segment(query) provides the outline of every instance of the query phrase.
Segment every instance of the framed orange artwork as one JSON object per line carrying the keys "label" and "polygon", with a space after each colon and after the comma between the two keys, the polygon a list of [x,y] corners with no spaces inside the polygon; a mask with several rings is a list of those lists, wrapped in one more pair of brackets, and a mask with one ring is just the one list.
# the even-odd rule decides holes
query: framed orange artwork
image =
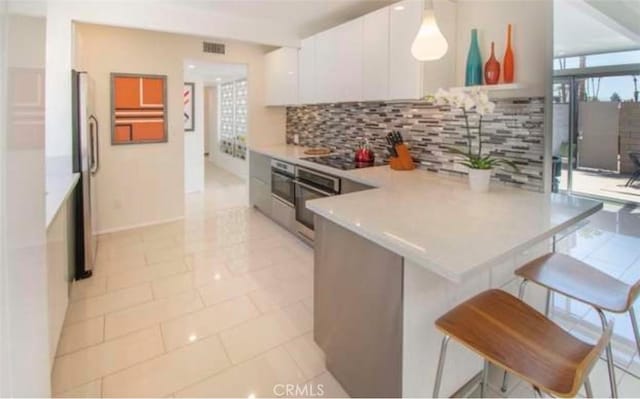
{"label": "framed orange artwork", "polygon": [[167,116],[166,95],[167,91],[165,75],[151,75],[111,73],[112,144],[131,144],[168,142],[167,130]]}

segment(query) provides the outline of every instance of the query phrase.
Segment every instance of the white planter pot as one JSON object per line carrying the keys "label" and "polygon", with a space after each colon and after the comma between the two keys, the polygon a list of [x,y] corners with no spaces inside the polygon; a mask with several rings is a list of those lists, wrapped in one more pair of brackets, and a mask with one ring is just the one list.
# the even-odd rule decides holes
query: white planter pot
{"label": "white planter pot", "polygon": [[469,184],[471,191],[478,192],[488,192],[490,185],[492,169],[472,169],[468,169]]}

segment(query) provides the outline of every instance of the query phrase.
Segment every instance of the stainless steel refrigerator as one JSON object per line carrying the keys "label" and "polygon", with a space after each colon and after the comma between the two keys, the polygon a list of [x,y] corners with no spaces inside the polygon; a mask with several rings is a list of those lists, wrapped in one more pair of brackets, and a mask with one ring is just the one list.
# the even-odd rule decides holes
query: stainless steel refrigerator
{"label": "stainless steel refrigerator", "polygon": [[94,112],[93,103],[93,82],[87,72],[80,72],[73,70],[72,74],[73,128],[73,171],[80,174],[80,179],[75,191],[75,279],[83,279],[91,276],[96,256],[97,245],[95,229],[96,225],[95,218],[96,200],[94,179],[100,168],[99,124]]}

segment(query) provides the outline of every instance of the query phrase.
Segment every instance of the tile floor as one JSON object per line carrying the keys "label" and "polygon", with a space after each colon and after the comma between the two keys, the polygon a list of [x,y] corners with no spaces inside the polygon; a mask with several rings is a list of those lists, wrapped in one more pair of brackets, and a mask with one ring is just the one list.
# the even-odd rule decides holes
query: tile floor
{"label": "tile floor", "polygon": [[[322,384],[325,397],[346,397],[344,390],[324,367],[323,355],[312,340],[312,250],[247,205],[247,188],[243,181],[208,164],[205,193],[188,195],[186,216],[183,221],[99,236],[97,264],[92,279],[73,283],[70,303],[53,371],[52,382],[55,395],[70,397],[250,397],[273,397],[276,384],[297,384],[310,390],[305,394],[319,396],[314,390]],[[567,236],[559,245],[561,250],[583,259],[624,280],[640,278],[640,210],[609,207],[589,220],[585,227]],[[640,396],[640,359],[635,349],[629,324],[623,317],[617,317],[615,344],[616,362],[630,372],[617,369],[620,396]],[[585,339],[592,339],[599,334],[599,322],[587,307],[563,298],[555,298],[552,316],[565,327]],[[607,395],[608,383],[605,362],[600,362],[592,374],[592,383],[596,394]],[[532,396],[526,385],[513,379],[507,395],[513,397]],[[499,386],[499,373],[492,373],[494,387]],[[305,392],[294,392],[288,396],[304,396]],[[502,396],[496,389],[493,396]]]}
{"label": "tile floor", "polygon": [[341,387],[325,369],[322,354],[312,340],[312,250],[247,205],[247,188],[243,181],[226,172],[207,165],[206,193],[187,195],[187,217],[183,221],[100,236],[96,266],[92,279],[73,283],[70,303],[53,371],[53,391],[58,396],[123,397],[274,396],[274,384],[292,383],[314,387],[321,383],[329,396],[346,396]]}

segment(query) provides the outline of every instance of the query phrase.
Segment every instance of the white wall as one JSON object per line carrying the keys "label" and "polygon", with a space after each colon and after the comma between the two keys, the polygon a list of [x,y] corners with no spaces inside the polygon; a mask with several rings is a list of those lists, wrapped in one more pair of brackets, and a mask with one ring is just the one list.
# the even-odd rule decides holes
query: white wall
{"label": "white wall", "polygon": [[[163,46],[154,45],[164,37],[158,37],[152,32],[110,28],[93,25],[77,25],[77,66],[87,72],[94,82],[94,112],[100,123],[100,169],[95,177],[97,201],[96,220],[98,233],[177,219],[184,216],[184,139],[182,109],[183,72],[181,51],[175,50],[181,46],[166,39]],[[168,142],[164,143],[111,145],[111,103],[110,76],[112,72],[167,75]]]}
{"label": "white wall", "polygon": [[195,119],[194,131],[184,131],[184,157],[185,179],[185,193],[204,191],[204,133],[205,129],[204,120],[204,88],[203,81],[198,76],[191,73],[185,68],[184,76],[184,80],[195,84],[195,101],[194,105]]}
{"label": "white wall", "polygon": [[[45,237],[44,116],[44,103],[45,19],[11,15],[7,21],[7,25],[0,24],[0,36],[7,35],[7,41],[0,40],[1,45],[7,44],[7,51],[1,54],[3,95],[1,103],[2,114],[12,118],[5,123],[0,123],[0,155],[2,175],[1,217],[0,286],[0,396],[48,397],[50,393],[50,382],[47,285],[47,269],[45,263]],[[4,96],[4,83],[8,83],[8,95]]]}
{"label": "white wall", "polygon": [[436,19],[441,32],[445,37],[448,43],[448,52],[439,60],[424,62],[424,95],[433,94],[440,88],[445,88],[456,85],[456,51],[458,46],[457,39],[457,3],[451,0],[435,0],[433,3]]}
{"label": "white wall", "polygon": [[[0,233],[0,396],[5,397],[11,396],[10,381],[10,346],[8,342],[9,336],[8,322],[9,320],[9,311],[5,297],[8,291],[7,264],[4,233]],[[7,33],[7,16],[8,10],[6,2],[0,2],[0,132],[6,132],[6,110],[7,106],[6,95],[7,69],[7,53],[6,49]],[[6,134],[0,134],[0,221],[4,221],[6,213],[4,205],[5,203],[5,183],[4,174],[6,154]],[[0,231],[4,232],[4,224],[0,223],[2,229]]]}
{"label": "white wall", "polygon": [[[78,67],[88,71],[95,81],[95,106],[98,118],[102,122],[101,135],[101,168],[96,178],[98,200],[97,228],[100,233],[181,218],[184,214],[185,170],[185,149],[195,156],[188,159],[203,163],[203,142],[202,131],[198,134],[183,131],[182,104],[182,92],[184,79],[183,60],[191,60],[209,63],[223,62],[247,64],[250,95],[249,106],[249,141],[260,144],[276,144],[284,142],[285,110],[264,107],[263,55],[265,47],[228,41],[226,55],[201,53],[201,39],[190,36],[94,25],[76,24],[77,35],[76,54]],[[168,110],[169,138],[168,143],[114,146],[110,144],[110,95],[109,76],[111,72],[162,74],[168,76]],[[196,122],[200,130],[203,125],[203,116],[201,111]],[[191,162],[189,168],[198,169]],[[199,176],[192,181],[203,181]],[[203,93],[200,84],[198,92]]]}
{"label": "white wall", "polygon": [[45,93],[47,113],[45,117],[45,123],[46,135],[45,148],[47,160],[47,175],[69,175],[72,171],[71,159],[72,153],[72,126],[71,117],[72,113],[71,96],[71,74],[73,55],[73,31],[70,21],[65,17],[63,8],[58,7],[50,7],[47,15],[46,36],[46,63],[47,75],[56,78],[46,79]]}
{"label": "white wall", "polygon": [[531,1],[473,0],[459,0],[457,10],[457,37],[456,86],[464,86],[467,53],[468,53],[472,28],[478,29],[480,51],[484,65],[490,56],[491,42],[495,41],[495,54],[502,67],[504,53],[506,46],[507,24],[512,23],[512,45],[515,61],[515,82],[529,86],[526,90],[518,91],[517,96],[545,96],[547,82],[551,75],[551,50],[548,45],[553,35],[552,1],[546,0]]}
{"label": "white wall", "polygon": [[[71,112],[70,71],[74,67],[73,28],[72,21],[187,34],[210,38],[229,38],[225,42],[236,40],[274,45],[298,46],[299,42],[294,32],[288,28],[257,19],[242,18],[218,14],[199,7],[188,7],[162,3],[154,4],[152,8],[145,2],[125,1],[93,2],[66,0],[49,0],[46,5],[47,21],[47,57],[46,70],[56,79],[48,79],[46,85],[46,103],[49,111],[46,116],[47,136],[47,169],[56,169],[47,173],[68,173],[72,170],[70,163],[62,158],[71,156],[71,122],[69,116]],[[253,138],[255,143],[284,142],[283,132],[278,132],[278,138],[269,136],[270,132],[268,128],[260,132],[262,136]]]}
{"label": "white wall", "polygon": [[210,153],[211,151],[211,147],[212,139],[214,139],[216,134],[215,122],[217,119],[217,109],[216,90],[215,86],[205,86],[204,91],[204,140],[205,152]]}

